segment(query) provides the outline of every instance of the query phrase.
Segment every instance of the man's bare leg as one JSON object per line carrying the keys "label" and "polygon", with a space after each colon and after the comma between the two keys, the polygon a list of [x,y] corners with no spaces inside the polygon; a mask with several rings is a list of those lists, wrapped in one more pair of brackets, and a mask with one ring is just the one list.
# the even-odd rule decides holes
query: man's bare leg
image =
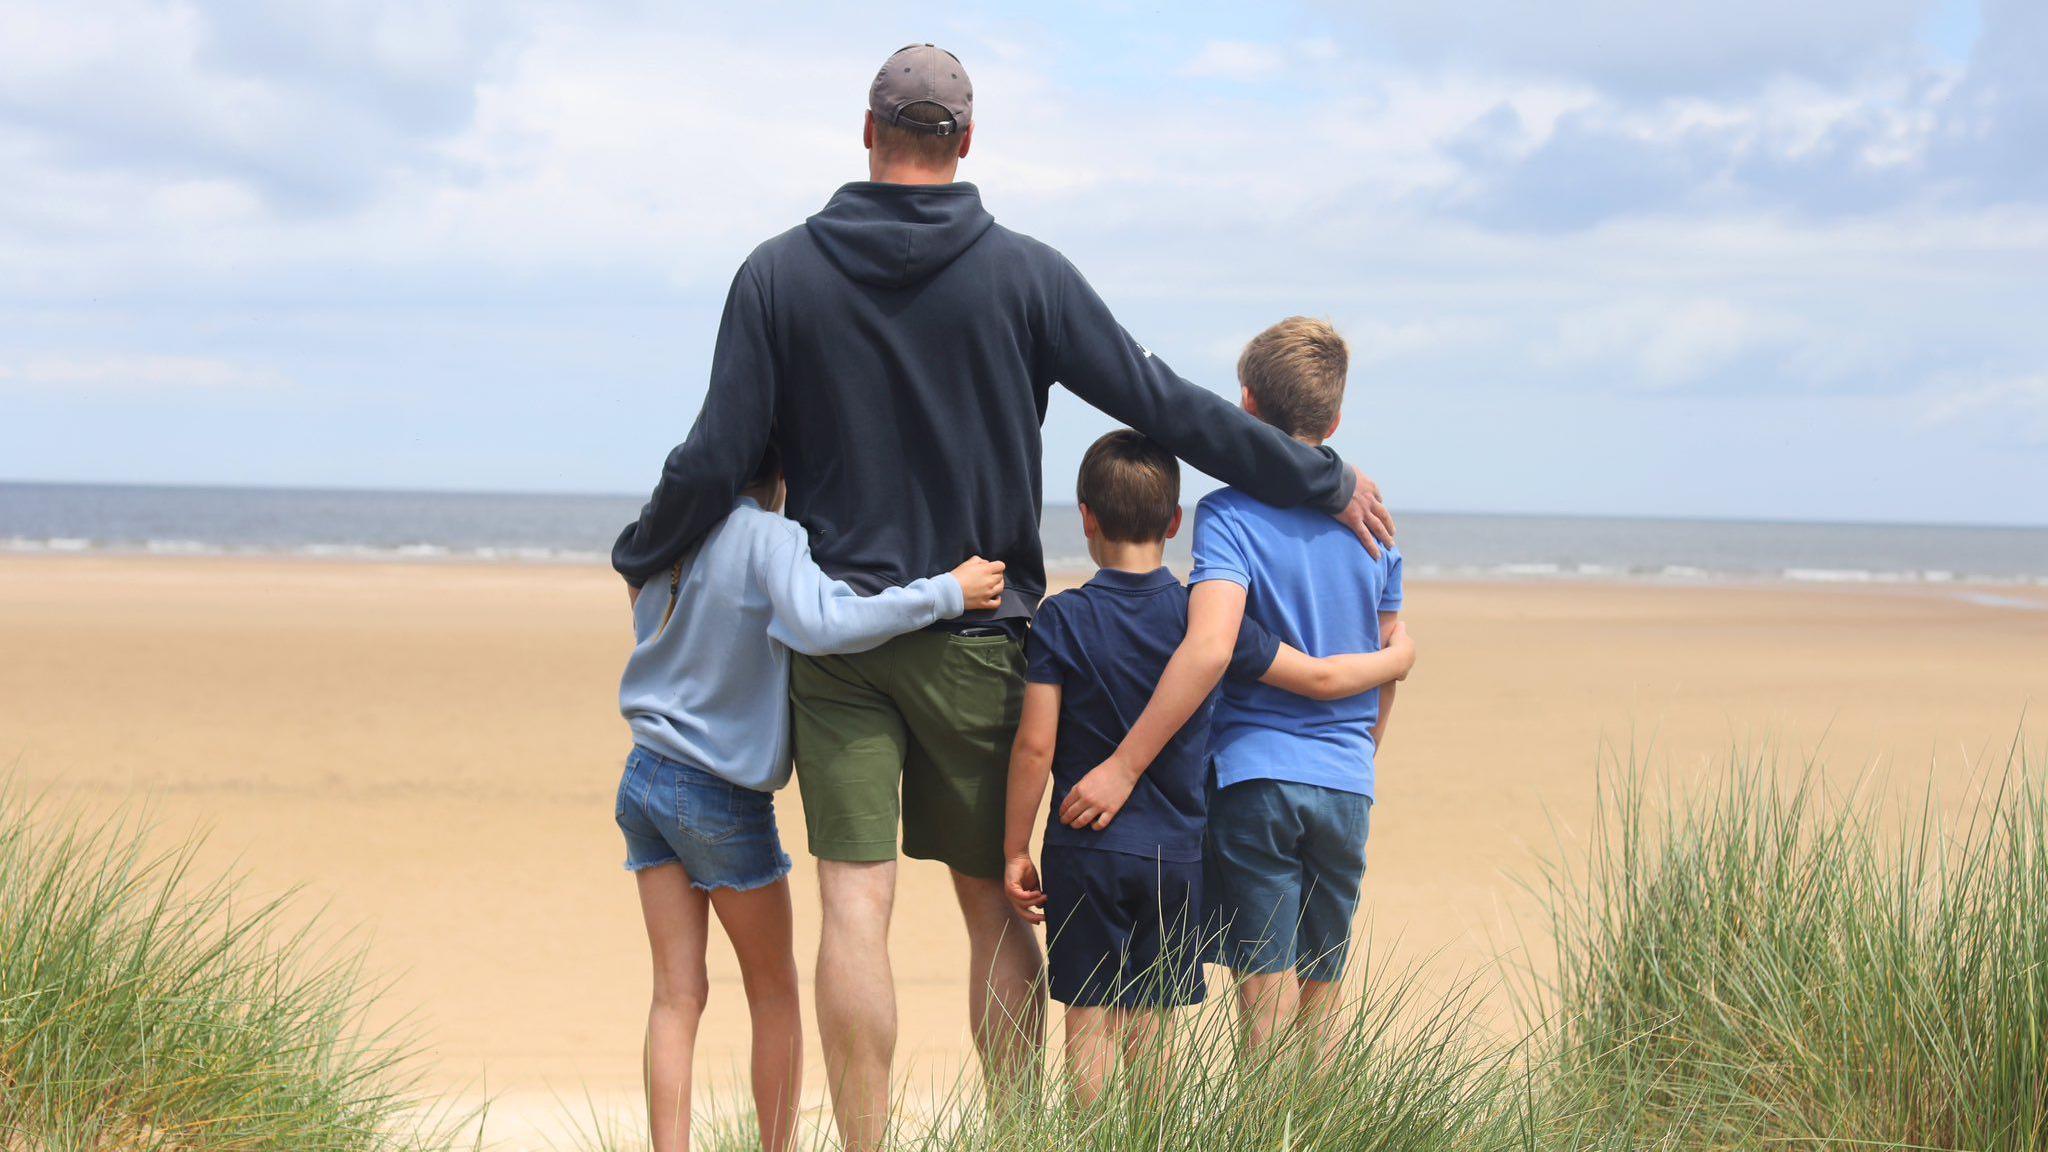
{"label": "man's bare leg", "polygon": [[897,869],[895,860],[869,863],[819,860],[819,881],[823,914],[815,988],[819,1026],[834,1117],[845,1152],[869,1152],[880,1147],[888,1129],[891,1066],[897,1037],[897,1010],[887,944]]}
{"label": "man's bare leg", "polygon": [[1000,880],[969,877],[954,870],[952,879],[970,940],[969,1003],[970,1022],[983,1066],[985,1082],[992,1102],[1032,1086],[1041,1068],[1046,1010],[1042,956],[1035,935],[1007,899]]}

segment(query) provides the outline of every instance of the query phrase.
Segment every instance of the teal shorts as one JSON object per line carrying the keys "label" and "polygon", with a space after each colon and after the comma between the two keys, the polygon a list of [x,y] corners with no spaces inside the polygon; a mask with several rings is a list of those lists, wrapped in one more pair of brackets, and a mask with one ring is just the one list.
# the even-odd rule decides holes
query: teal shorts
{"label": "teal shorts", "polygon": [[1348,956],[1352,925],[1366,864],[1365,850],[1373,801],[1370,796],[1296,782],[1253,778],[1216,791],[1211,799],[1205,847],[1211,930],[1218,947],[1217,961],[1241,974],[1270,974],[1292,969],[1305,981],[1334,982],[1341,978]]}

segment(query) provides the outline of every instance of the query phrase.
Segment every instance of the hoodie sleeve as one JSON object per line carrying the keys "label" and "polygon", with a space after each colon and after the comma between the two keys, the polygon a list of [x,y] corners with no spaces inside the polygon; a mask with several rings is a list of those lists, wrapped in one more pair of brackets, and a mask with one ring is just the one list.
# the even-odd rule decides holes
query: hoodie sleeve
{"label": "hoodie sleeve", "polygon": [[772,609],[768,635],[793,650],[814,656],[862,652],[898,635],[927,627],[936,621],[960,615],[965,605],[961,585],[950,573],[924,579],[862,597],[848,585],[827,575],[812,558],[800,527],[788,521],[771,525],[753,549],[754,578],[768,595]]}
{"label": "hoodie sleeve", "polygon": [[777,386],[767,307],[757,276],[750,265],[742,265],[729,291],[714,348],[708,388],[702,408],[686,440],[668,454],[661,477],[638,519],[620,534],[612,553],[613,567],[635,587],[672,566],[727,514],[767,447],[776,403]]}
{"label": "hoodie sleeve", "polygon": [[1053,378],[1093,406],[1156,441],[1189,464],[1263,502],[1282,507],[1308,505],[1335,513],[1350,500],[1354,480],[1349,469],[1329,447],[1313,448],[1256,419],[1223,398],[1184,379],[1134,339],[1117,322],[1104,302],[1071,263],[1061,258],[1056,340],[1052,356]]}

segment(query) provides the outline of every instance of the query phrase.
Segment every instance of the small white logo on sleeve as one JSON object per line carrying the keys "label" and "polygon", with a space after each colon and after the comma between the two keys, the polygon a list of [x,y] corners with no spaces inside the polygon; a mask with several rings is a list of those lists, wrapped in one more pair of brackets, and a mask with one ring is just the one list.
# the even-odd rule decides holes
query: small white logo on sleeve
{"label": "small white logo on sleeve", "polygon": [[1140,342],[1133,339],[1133,343],[1145,359],[1153,358],[1153,354],[1149,348]]}

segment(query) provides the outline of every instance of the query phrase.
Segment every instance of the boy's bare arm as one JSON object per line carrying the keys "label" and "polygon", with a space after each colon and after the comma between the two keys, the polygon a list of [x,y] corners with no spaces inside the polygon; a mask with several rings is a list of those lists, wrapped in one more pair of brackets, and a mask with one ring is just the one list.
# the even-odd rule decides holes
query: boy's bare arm
{"label": "boy's bare arm", "polygon": [[1058,818],[1070,827],[1103,829],[1112,821],[1144,771],[1208,698],[1228,668],[1235,647],[1246,600],[1246,588],[1228,581],[1212,580],[1197,584],[1191,591],[1187,634],[1167,665],[1146,708],[1109,759],[1091,771],[1069,791]]}
{"label": "boy's bare arm", "polygon": [[1378,652],[1312,657],[1287,645],[1281,645],[1273,662],[1259,682],[1308,698],[1320,700],[1339,700],[1381,687],[1390,689],[1393,683],[1408,676],[1416,657],[1415,645],[1405,628],[1397,623],[1390,631],[1383,627],[1384,644]]}
{"label": "boy's bare arm", "polygon": [[[1397,682],[1387,682],[1380,687],[1377,719],[1371,731],[1371,735],[1376,753],[1384,747],[1385,735],[1395,700]],[[1405,633],[1405,628],[1398,619],[1397,613],[1380,613],[1380,628],[1382,636],[1390,636],[1397,631]]]}
{"label": "boy's bare arm", "polygon": [[1008,777],[1005,840],[1005,892],[1022,917],[1035,924],[1044,922],[1042,881],[1030,855],[1030,842],[1039,807],[1044,798],[1057,736],[1061,689],[1057,684],[1027,683],[1019,726],[1012,750]]}

